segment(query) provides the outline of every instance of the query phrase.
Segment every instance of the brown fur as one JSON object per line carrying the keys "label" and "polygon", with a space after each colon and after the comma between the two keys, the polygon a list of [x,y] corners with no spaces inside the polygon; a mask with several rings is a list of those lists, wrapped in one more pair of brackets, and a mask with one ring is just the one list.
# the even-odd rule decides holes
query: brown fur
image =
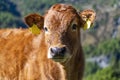
{"label": "brown fur", "polygon": [[[36,35],[31,33],[28,29],[4,29],[0,30],[0,80],[81,80],[83,75],[84,69],[84,55],[82,51],[81,43],[80,42],[80,29],[83,25],[84,23],[81,17],[73,7],[68,5],[61,4],[57,4],[53,6],[52,6],[45,15],[44,17],[41,16],[37,14],[32,14],[28,15],[25,19],[26,22],[31,28],[32,24],[36,24],[41,30],[40,34]],[[49,48],[55,46],[59,47],[64,46],[66,46],[70,55],[72,55],[69,59],[62,63],[56,62],[54,60],[50,59],[47,58],[47,53],[49,52]],[[73,22],[74,21],[76,25],[77,23],[77,27],[76,31],[71,30],[71,26]],[[48,28],[49,33],[47,33],[43,30],[43,26]]]}

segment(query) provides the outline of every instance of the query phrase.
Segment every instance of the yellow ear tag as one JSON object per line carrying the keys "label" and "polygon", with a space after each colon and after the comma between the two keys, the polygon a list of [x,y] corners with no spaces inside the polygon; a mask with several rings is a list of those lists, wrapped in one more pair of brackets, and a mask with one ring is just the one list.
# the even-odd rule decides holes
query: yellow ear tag
{"label": "yellow ear tag", "polygon": [[88,19],[84,25],[83,29],[86,30],[90,28],[91,26],[91,21]]}
{"label": "yellow ear tag", "polygon": [[33,24],[33,26],[28,29],[34,34],[40,34],[40,29],[36,26],[38,25]]}

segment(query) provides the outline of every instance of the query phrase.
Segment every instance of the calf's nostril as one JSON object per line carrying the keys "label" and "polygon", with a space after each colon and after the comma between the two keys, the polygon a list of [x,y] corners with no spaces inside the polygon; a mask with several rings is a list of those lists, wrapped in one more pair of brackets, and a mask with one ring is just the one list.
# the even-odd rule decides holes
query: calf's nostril
{"label": "calf's nostril", "polygon": [[66,52],[66,48],[64,47],[63,46],[60,50],[60,53],[64,54]]}
{"label": "calf's nostril", "polygon": [[58,53],[57,48],[51,48],[51,52],[55,54],[57,54]]}

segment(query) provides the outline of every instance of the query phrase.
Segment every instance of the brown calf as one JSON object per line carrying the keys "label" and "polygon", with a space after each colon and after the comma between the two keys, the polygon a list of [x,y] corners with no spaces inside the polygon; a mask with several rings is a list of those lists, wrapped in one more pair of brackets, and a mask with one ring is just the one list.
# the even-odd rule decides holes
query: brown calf
{"label": "brown calf", "polygon": [[4,29],[0,30],[0,80],[81,80],[83,75],[84,69],[84,54],[83,54],[81,45],[80,40],[80,28],[83,28],[86,23],[87,19],[88,20],[92,23],[94,20],[95,16],[95,12],[91,10],[86,10],[80,13],[77,12],[72,6],[63,4],[56,4],[51,7],[45,15],[44,17],[37,14],[31,14],[26,17],[25,18],[26,23],[30,28],[33,24],[37,25],[40,30],[40,34],[33,34],[27,29]]}

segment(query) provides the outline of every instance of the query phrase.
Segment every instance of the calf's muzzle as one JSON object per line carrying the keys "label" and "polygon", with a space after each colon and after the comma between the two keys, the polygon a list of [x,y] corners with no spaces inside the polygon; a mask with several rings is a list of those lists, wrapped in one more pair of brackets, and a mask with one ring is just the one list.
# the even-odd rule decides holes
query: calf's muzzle
{"label": "calf's muzzle", "polygon": [[66,47],[60,47],[62,48],[56,47],[54,47],[50,49],[51,53],[54,58],[60,57],[64,57],[67,50],[66,51]]}

